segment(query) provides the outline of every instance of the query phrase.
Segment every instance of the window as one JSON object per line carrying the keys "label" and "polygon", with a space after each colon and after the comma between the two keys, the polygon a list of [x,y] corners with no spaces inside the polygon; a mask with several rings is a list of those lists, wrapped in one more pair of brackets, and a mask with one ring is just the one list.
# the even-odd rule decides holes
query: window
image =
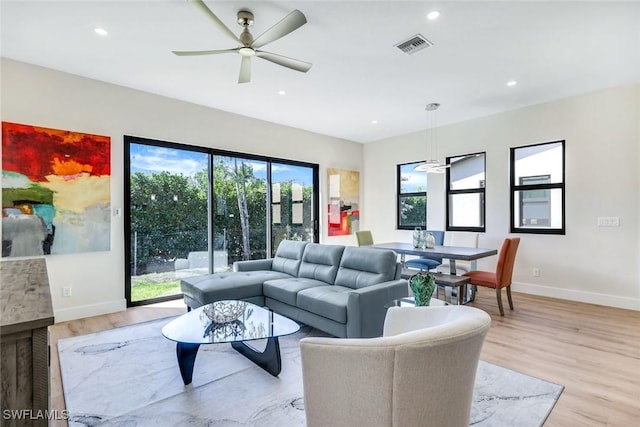
{"label": "window", "polygon": [[397,192],[398,196],[397,203],[397,229],[413,229],[416,227],[426,228],[427,178],[427,173],[414,170],[415,168],[423,162],[416,162],[412,163],[397,165]]}
{"label": "window", "polygon": [[485,172],[486,166],[485,153],[475,153],[471,154],[446,158],[449,166],[447,170],[446,189],[446,214],[447,222],[446,231],[466,231],[485,232]]}
{"label": "window", "polygon": [[[546,227],[550,226],[550,190],[546,189],[523,191],[520,194],[520,224],[525,226],[536,227]],[[550,182],[550,175],[540,176],[520,177],[520,185],[532,185]]]}
{"label": "window", "polygon": [[565,234],[565,227],[564,152],[565,140],[512,148],[510,152],[511,158],[511,233]]}

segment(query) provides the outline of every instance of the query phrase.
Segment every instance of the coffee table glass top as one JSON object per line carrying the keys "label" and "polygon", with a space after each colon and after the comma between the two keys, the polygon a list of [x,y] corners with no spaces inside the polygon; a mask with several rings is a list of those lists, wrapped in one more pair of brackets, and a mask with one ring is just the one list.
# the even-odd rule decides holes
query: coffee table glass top
{"label": "coffee table glass top", "polygon": [[[416,306],[414,298],[410,296],[402,298],[393,300],[388,303],[384,308],[397,307],[414,307]],[[450,304],[440,299],[431,298],[429,306],[445,306]]]}
{"label": "coffee table glass top", "polygon": [[225,343],[270,338],[292,334],[298,331],[300,327],[296,322],[270,310],[248,302],[232,300],[224,300],[215,302],[195,309],[173,320],[163,327],[162,333],[167,339],[181,343],[204,344]]}

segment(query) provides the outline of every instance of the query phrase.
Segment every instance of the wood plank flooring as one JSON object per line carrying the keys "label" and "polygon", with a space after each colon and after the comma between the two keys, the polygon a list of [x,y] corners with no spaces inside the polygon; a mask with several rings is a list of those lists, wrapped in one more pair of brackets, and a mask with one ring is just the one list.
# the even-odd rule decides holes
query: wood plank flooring
{"label": "wood plank flooring", "polygon": [[[470,304],[486,311],[492,316],[492,325],[481,354],[481,359],[533,376],[565,386],[563,393],[545,424],[546,427],[575,427],[605,426],[628,427],[640,425],[640,312],[553,299],[517,293],[513,294],[515,310],[509,311],[505,300],[505,316],[500,318],[493,289],[480,289],[475,302]],[[180,301],[156,306],[136,307],[123,312],[60,323],[50,327],[51,355],[51,409],[60,410],[65,408],[57,351],[57,340],[64,337],[75,336],[186,312]],[[68,423],[56,420],[49,425],[64,427]]]}

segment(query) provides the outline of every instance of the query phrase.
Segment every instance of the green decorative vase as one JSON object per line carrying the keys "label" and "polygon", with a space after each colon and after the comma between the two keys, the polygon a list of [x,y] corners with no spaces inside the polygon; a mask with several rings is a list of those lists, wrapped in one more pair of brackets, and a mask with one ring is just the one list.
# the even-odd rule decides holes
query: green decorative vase
{"label": "green decorative vase", "polygon": [[436,286],[435,278],[429,273],[420,272],[412,276],[409,280],[409,284],[415,299],[416,306],[428,306]]}

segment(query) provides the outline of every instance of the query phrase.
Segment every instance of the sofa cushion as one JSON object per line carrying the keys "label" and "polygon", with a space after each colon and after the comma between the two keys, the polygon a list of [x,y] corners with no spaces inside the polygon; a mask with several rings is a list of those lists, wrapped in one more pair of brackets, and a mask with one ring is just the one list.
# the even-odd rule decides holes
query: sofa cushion
{"label": "sofa cushion", "polygon": [[181,289],[182,293],[194,300],[207,304],[215,301],[229,299],[242,299],[257,296],[262,296],[263,291],[262,286],[265,281],[277,279],[292,278],[292,276],[280,272],[268,271],[232,272],[190,277],[181,280]]}
{"label": "sofa cushion", "polygon": [[394,251],[365,247],[346,247],[343,254],[334,284],[356,289],[392,280],[396,277],[396,255]]}
{"label": "sofa cushion", "polygon": [[330,319],[340,323],[347,323],[347,307],[348,295],[352,289],[346,287],[335,285],[326,285],[298,291],[297,306],[302,309],[310,312]]}
{"label": "sofa cushion", "polygon": [[338,245],[330,245],[313,243],[309,243],[305,248],[297,277],[302,277],[321,281],[327,284],[333,284],[337,273],[341,257],[344,250],[344,246]]}
{"label": "sofa cushion", "polygon": [[308,242],[285,240],[283,240],[278,246],[277,250],[272,262],[272,270],[275,271],[286,273],[292,276],[298,276],[298,272],[304,250]]}
{"label": "sofa cushion", "polygon": [[297,302],[297,295],[299,291],[313,287],[324,286],[328,285],[324,282],[313,279],[303,278],[289,278],[285,279],[279,279],[266,281],[263,285],[263,292],[264,296],[295,306]]}

